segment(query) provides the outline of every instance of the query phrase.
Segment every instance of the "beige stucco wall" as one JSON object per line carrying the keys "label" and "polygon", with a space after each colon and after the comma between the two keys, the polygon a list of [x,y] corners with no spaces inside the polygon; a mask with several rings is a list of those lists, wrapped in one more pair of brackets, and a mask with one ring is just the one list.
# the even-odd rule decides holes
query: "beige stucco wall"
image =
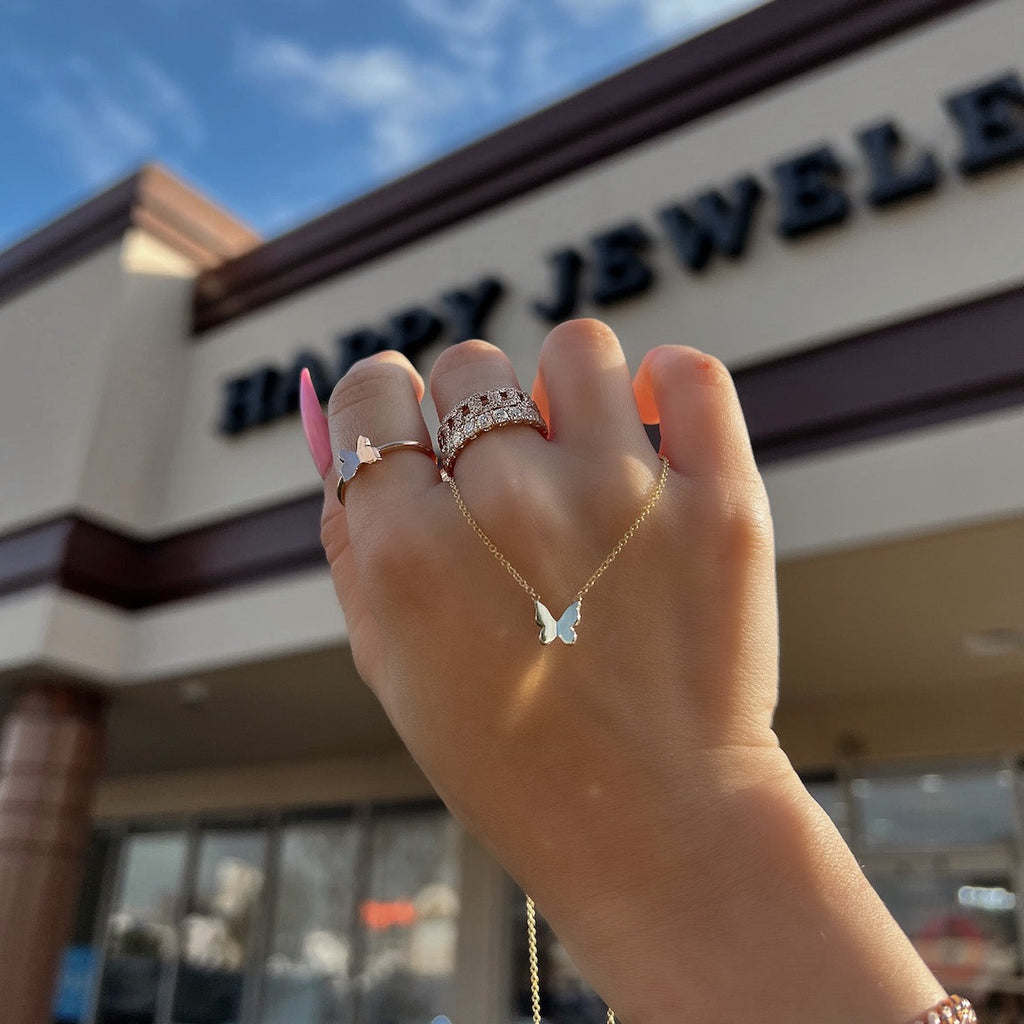
{"label": "beige stucco wall", "polygon": [[241,586],[131,614],[101,601],[46,585],[0,598],[0,675],[35,666],[61,671],[104,686],[138,683],[293,653],[346,644],[347,630],[326,568],[297,573],[265,583]]}
{"label": "beige stucco wall", "polygon": [[0,528],[1,532],[75,510],[134,533],[151,512],[154,481],[167,458],[189,362],[188,320],[195,269],[169,248],[138,229],[130,229],[123,238],[0,305],[0,350],[3,354],[3,371],[0,375],[0,478],[9,484],[0,489]]}
{"label": "beige stucco wall", "polygon": [[170,457],[180,412],[180,396],[188,385],[192,347],[188,339],[195,268],[175,252],[139,229],[131,229],[125,236],[120,253],[121,283],[109,343],[105,377],[78,493],[78,504],[95,518],[134,533],[153,513],[163,468]]}
{"label": "beige stucco wall", "polygon": [[79,490],[108,369],[108,357],[121,288],[119,245],[110,245],[57,276],[0,305],[0,350],[4,362],[0,380],[0,493],[0,530],[5,531],[77,505]]}

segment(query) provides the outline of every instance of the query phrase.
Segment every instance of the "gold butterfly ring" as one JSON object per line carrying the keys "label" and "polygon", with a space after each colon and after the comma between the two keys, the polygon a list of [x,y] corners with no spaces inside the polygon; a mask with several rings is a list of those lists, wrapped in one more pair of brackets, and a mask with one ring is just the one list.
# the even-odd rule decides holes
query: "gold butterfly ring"
{"label": "gold butterfly ring", "polygon": [[381,461],[384,455],[391,451],[404,448],[415,449],[430,457],[436,464],[437,460],[433,449],[418,441],[410,440],[391,442],[375,447],[365,435],[359,435],[355,451],[340,448],[338,452],[339,474],[337,496],[342,505],[345,505],[344,491],[347,484],[352,480],[363,465],[370,464]]}

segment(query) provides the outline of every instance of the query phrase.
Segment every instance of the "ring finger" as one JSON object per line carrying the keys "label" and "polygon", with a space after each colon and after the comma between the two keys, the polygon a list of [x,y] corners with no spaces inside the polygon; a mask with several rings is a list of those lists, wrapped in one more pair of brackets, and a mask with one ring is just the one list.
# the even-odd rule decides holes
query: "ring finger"
{"label": "ring finger", "polygon": [[[434,450],[419,405],[424,391],[423,380],[405,357],[389,350],[356,363],[335,387],[329,402],[328,416],[335,471],[343,480],[342,492],[347,515],[357,523],[383,506],[418,500],[438,479],[436,464],[425,455]],[[414,442],[423,448],[386,448],[397,442]]]}

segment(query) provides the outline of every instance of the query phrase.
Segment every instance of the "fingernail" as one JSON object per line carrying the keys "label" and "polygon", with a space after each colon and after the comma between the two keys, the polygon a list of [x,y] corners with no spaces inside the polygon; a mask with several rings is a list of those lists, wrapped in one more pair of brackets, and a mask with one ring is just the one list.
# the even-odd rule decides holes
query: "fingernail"
{"label": "fingernail", "polygon": [[322,409],[307,367],[301,371],[299,395],[301,416],[305,434],[311,455],[321,477],[325,478],[332,465],[333,458],[327,420]]}

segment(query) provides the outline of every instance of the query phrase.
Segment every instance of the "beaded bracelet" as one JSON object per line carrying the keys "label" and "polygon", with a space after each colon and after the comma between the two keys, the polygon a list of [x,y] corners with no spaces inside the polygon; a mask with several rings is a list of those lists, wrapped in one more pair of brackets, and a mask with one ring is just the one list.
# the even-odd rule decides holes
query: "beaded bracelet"
{"label": "beaded bracelet", "polygon": [[922,1016],[914,1020],[911,1024],[978,1024],[978,1019],[970,1002],[959,995],[953,994],[940,1002]]}

